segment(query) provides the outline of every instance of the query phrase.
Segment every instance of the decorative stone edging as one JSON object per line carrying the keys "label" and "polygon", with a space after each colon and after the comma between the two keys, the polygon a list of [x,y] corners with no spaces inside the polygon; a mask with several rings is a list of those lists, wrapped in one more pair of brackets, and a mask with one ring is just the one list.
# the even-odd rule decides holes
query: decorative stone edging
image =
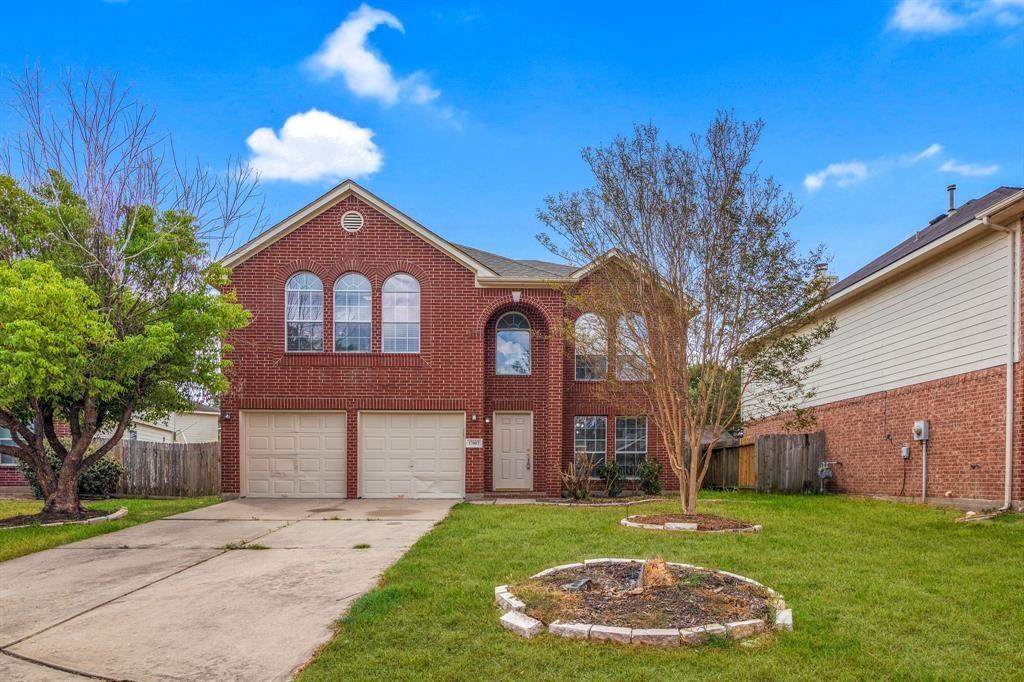
{"label": "decorative stone edging", "polygon": [[[667,562],[668,566],[707,571],[734,578],[765,589],[770,597],[770,603],[774,611],[774,622],[770,625],[765,619],[754,619],[724,623],[710,623],[688,628],[628,628],[585,623],[565,623],[555,621],[547,625],[525,613],[525,603],[514,595],[505,584],[494,587],[495,601],[503,612],[500,621],[502,627],[522,637],[533,638],[547,629],[550,634],[570,639],[614,642],[624,644],[672,647],[699,644],[715,637],[726,637],[730,639],[745,639],[770,630],[793,630],[793,611],[787,606],[781,594],[752,579],[725,571],[705,568],[688,564]],[[640,559],[603,558],[552,567],[530,577],[540,578],[560,571],[594,565],[617,563],[647,563]]]}
{"label": "decorative stone edging", "polygon": [[632,515],[620,520],[620,525],[627,527],[651,530],[674,531],[683,531],[703,533],[748,533],[759,532],[763,529],[762,525],[758,524],[743,528],[722,529],[714,530],[698,530],[698,524],[692,523],[675,523],[671,522],[663,524],[649,524],[632,521],[630,520],[642,515]]}
{"label": "decorative stone edging", "polygon": [[93,517],[88,519],[56,522],[41,524],[27,524],[16,526],[0,527],[0,530],[11,530],[19,528],[33,527],[37,525],[41,527],[49,527],[67,525],[90,524],[119,519],[127,515],[128,511],[127,507],[122,507],[117,510],[107,515],[99,517]]}

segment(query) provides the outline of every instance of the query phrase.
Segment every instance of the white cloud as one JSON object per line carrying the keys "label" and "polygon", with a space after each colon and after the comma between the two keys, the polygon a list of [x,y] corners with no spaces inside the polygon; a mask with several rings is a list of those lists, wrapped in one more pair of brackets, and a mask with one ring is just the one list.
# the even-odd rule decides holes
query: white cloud
{"label": "white cloud", "polygon": [[941,144],[933,143],[919,152],[899,155],[890,155],[867,161],[855,160],[829,164],[825,169],[806,175],[803,184],[808,191],[813,192],[820,189],[830,182],[841,189],[858,183],[870,177],[882,174],[897,169],[911,166],[940,154],[945,149]]}
{"label": "white cloud", "polygon": [[323,77],[341,76],[350,90],[357,96],[377,99],[386,104],[393,105],[401,99],[418,104],[427,104],[441,95],[440,91],[430,85],[428,78],[421,72],[415,72],[403,78],[396,78],[391,67],[382,57],[379,52],[367,44],[368,37],[378,26],[385,26],[404,33],[404,27],[397,17],[389,12],[371,7],[364,3],[349,15],[325,40],[319,51],[308,59],[308,63]]}
{"label": "white cloud", "polygon": [[373,140],[374,131],[315,108],[303,113],[298,113],[288,117],[278,134],[270,127],[257,128],[245,141],[252,152],[251,164],[260,174],[261,179],[306,182],[369,175],[381,169],[382,155]]}
{"label": "white cloud", "polygon": [[806,175],[804,185],[807,190],[812,192],[822,188],[831,178],[838,187],[846,187],[862,181],[868,177],[869,173],[867,164],[857,161],[830,164],[822,171]]}
{"label": "white cloud", "polygon": [[900,0],[890,16],[889,27],[903,32],[922,34],[947,34],[973,25],[994,24],[1004,27],[1012,27],[1021,23],[1024,18],[1024,0]]}
{"label": "white cloud", "polygon": [[933,143],[920,152],[912,156],[910,160],[911,163],[915,163],[925,159],[930,158],[942,152],[943,148],[941,144]]}
{"label": "white cloud", "polygon": [[944,162],[939,168],[940,171],[955,173],[966,176],[987,176],[996,173],[1000,168],[998,164],[959,163],[951,159]]}
{"label": "white cloud", "polygon": [[895,9],[890,20],[890,26],[907,32],[944,33],[956,30],[966,24],[966,18],[953,12],[941,0],[901,0]]}

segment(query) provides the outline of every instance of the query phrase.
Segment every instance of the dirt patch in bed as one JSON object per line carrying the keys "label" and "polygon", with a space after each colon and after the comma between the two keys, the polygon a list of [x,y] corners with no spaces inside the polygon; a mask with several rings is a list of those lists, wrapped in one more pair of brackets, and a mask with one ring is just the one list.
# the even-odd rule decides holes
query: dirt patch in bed
{"label": "dirt patch in bed", "polygon": [[[720,623],[749,620],[759,618],[769,620],[770,596],[765,588],[709,570],[669,565],[669,570],[676,581],[675,585],[648,589],[641,592],[637,590],[642,564],[638,563],[592,565],[568,569],[537,578],[532,578],[509,588],[526,606],[526,613],[546,623],[557,621],[570,623],[577,622],[636,628],[686,628],[711,623]],[[573,590],[565,588],[566,584],[589,579],[587,586]]]}
{"label": "dirt patch in bed", "polygon": [[737,530],[753,529],[753,524],[745,521],[713,515],[672,513],[668,514],[638,515],[630,516],[628,520],[635,523],[658,525],[663,525],[667,523],[676,523],[697,524],[697,531]]}

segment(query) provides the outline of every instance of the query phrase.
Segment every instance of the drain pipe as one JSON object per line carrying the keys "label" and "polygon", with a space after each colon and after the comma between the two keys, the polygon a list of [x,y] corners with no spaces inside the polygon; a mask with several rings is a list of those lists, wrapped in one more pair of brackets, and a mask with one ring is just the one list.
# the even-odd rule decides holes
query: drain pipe
{"label": "drain pipe", "polygon": [[1012,507],[1013,430],[1014,424],[1014,360],[1016,344],[1016,231],[1012,228],[994,223],[987,217],[982,217],[982,223],[991,228],[1005,233],[1008,237],[1008,305],[1009,309],[1008,336],[1006,354],[1005,438],[1004,449],[1004,500],[1000,511],[1006,511]]}

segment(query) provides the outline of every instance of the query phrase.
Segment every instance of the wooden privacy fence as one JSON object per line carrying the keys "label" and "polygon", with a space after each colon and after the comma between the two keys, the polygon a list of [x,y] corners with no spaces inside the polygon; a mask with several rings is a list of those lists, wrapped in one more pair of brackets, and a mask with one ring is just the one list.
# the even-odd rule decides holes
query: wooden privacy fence
{"label": "wooden privacy fence", "polygon": [[825,448],[825,436],[823,431],[810,434],[777,434],[741,439],[738,446],[715,449],[704,483],[705,487],[754,489],[760,492],[800,492],[819,489],[818,468],[824,458]]}
{"label": "wooden privacy fence", "polygon": [[220,494],[220,444],[216,442],[198,443],[167,443],[132,441],[123,441],[121,457],[124,468],[124,495],[182,497]]}

